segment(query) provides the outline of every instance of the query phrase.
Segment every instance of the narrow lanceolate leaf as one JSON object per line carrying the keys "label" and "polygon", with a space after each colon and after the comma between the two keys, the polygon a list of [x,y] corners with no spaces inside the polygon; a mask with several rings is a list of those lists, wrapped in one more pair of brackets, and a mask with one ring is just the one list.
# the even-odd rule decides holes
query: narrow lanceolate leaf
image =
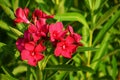
{"label": "narrow lanceolate leaf", "polygon": [[10,30],[8,26],[7,23],[1,20],[0,21],[0,28],[7,31],[11,31]]}
{"label": "narrow lanceolate leaf", "polygon": [[98,66],[100,59],[101,61],[101,56],[102,58],[105,54],[108,48],[109,40],[111,35],[109,34],[111,33],[107,33],[102,41],[102,42],[98,51],[96,52],[94,58],[93,56],[92,64],[91,65],[92,69],[96,69]]}
{"label": "narrow lanceolate leaf", "polygon": [[103,37],[105,34],[112,26],[115,22],[115,21],[119,19],[120,15],[120,11],[117,11],[111,18],[103,27],[98,34],[93,43],[94,46],[102,37],[103,39]]}
{"label": "narrow lanceolate leaf", "polygon": [[55,19],[62,21],[78,21],[82,23],[83,25],[88,27],[88,25],[85,18],[82,14],[78,13],[65,13],[61,14],[58,14],[54,16],[54,20]]}
{"label": "narrow lanceolate leaf", "polygon": [[23,33],[16,29],[10,26],[5,22],[1,20],[0,21],[0,28],[9,32],[12,32],[18,36],[24,35],[23,34]]}
{"label": "narrow lanceolate leaf", "polygon": [[12,27],[9,27],[12,32],[18,36],[24,35],[23,34],[23,33],[16,29]]}
{"label": "narrow lanceolate leaf", "polygon": [[99,27],[101,25],[109,19],[113,14],[113,13],[117,11],[118,7],[120,7],[120,4],[117,5],[113,7],[103,14],[99,20],[97,22],[95,26],[95,28]]}
{"label": "narrow lanceolate leaf", "polygon": [[46,66],[45,70],[54,70],[67,71],[81,71],[90,72],[94,72],[93,69],[92,69],[89,67],[85,66],[81,66],[77,67],[72,65],[53,65],[55,66],[47,67]]}
{"label": "narrow lanceolate leaf", "polygon": [[0,53],[4,50],[1,48],[7,44],[0,42]]}
{"label": "narrow lanceolate leaf", "polygon": [[[6,75],[2,77],[4,78],[4,77],[8,80],[19,80],[17,79],[12,76],[14,74],[10,73],[11,72],[7,70],[9,69],[7,69],[3,66],[1,66],[1,67],[5,74]],[[0,80],[2,79],[0,76]],[[3,80],[4,80],[4,79],[3,78]]]}
{"label": "narrow lanceolate leaf", "polygon": [[9,17],[12,19],[16,18],[15,17],[13,12],[10,8],[5,5],[1,3],[0,2],[0,6],[8,16]]}
{"label": "narrow lanceolate leaf", "polygon": [[88,51],[97,51],[98,49],[99,48],[89,47],[79,47],[77,50],[77,52],[81,52]]}
{"label": "narrow lanceolate leaf", "polygon": [[116,78],[118,69],[117,68],[117,61],[114,55],[112,58],[112,70],[113,68],[112,72],[112,76],[113,80],[117,79]]}
{"label": "narrow lanceolate leaf", "polygon": [[0,3],[5,5],[9,7],[11,7],[10,1],[8,0],[0,0]]}

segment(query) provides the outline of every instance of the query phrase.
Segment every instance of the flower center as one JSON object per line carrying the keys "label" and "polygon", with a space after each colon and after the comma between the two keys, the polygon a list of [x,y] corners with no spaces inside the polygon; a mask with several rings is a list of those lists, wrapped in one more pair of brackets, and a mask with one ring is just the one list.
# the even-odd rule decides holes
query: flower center
{"label": "flower center", "polygon": [[54,38],[55,37],[57,36],[57,32],[55,30],[53,33]]}
{"label": "flower center", "polygon": [[66,49],[66,45],[64,43],[62,47],[64,50]]}
{"label": "flower center", "polygon": [[34,56],[35,54],[36,53],[32,52],[31,55]]}

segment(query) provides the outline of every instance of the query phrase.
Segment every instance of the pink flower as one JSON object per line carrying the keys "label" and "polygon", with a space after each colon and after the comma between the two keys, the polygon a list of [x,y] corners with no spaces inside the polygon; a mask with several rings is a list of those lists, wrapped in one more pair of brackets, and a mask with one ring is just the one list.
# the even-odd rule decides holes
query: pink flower
{"label": "pink flower", "polygon": [[36,25],[32,24],[30,24],[28,30],[31,34],[34,41],[36,42],[38,40],[42,37],[46,37],[48,32],[48,25],[46,24],[43,25],[39,20],[37,20]]}
{"label": "pink flower", "polygon": [[51,18],[53,18],[53,15],[48,15],[41,10],[37,9],[33,12],[32,17],[35,24],[37,20],[41,20],[44,24],[46,23],[46,19]]}
{"label": "pink flower", "polygon": [[59,56],[62,55],[62,56],[67,58],[71,58],[73,53],[76,51],[77,45],[73,44],[74,41],[72,37],[68,36],[65,40],[58,42],[56,48],[54,52],[55,56]]}
{"label": "pink flower", "polygon": [[40,35],[41,36],[39,31],[38,30],[37,26],[33,25],[35,24],[30,24],[28,30],[31,34],[32,35],[32,39],[36,42],[40,39]]}
{"label": "pink flower", "polygon": [[80,46],[82,46],[82,43],[81,45],[80,41],[82,38],[79,34],[75,33],[74,33],[73,29],[69,24],[68,28],[67,28],[70,33],[70,36],[74,39],[75,43],[76,43]]}
{"label": "pink flower", "polygon": [[60,40],[65,36],[66,32],[67,31],[63,31],[63,24],[60,22],[56,22],[58,23],[52,24],[49,26],[50,39],[52,43],[53,42],[56,40]]}
{"label": "pink flower", "polygon": [[21,23],[22,22],[26,23],[30,23],[28,19],[27,18],[29,11],[29,9],[27,8],[21,9],[23,8],[19,8],[17,9],[15,14],[16,18],[14,21],[17,23]]}
{"label": "pink flower", "polygon": [[44,57],[44,55],[40,52],[43,52],[45,50],[45,46],[42,45],[42,42],[36,45],[36,43],[32,41],[24,44],[26,45],[24,46],[25,48],[26,49],[22,50],[21,55],[21,59],[23,60],[27,60],[29,65],[34,66],[36,66],[38,62],[39,61],[43,59]]}
{"label": "pink flower", "polygon": [[18,38],[16,42],[16,46],[19,51],[21,52],[24,48],[24,38]]}

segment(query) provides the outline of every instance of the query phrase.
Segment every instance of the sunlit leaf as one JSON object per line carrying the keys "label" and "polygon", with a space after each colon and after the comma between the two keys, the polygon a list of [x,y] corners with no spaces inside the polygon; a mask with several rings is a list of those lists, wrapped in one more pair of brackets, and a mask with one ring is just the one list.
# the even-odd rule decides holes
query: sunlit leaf
{"label": "sunlit leaf", "polygon": [[8,7],[1,3],[0,4],[0,5],[4,11],[8,16],[9,17],[12,19],[16,18],[15,17],[13,11]]}
{"label": "sunlit leaf", "polygon": [[78,13],[70,12],[72,13],[66,13],[60,14],[56,14],[54,18],[60,21],[78,21],[82,23],[83,25],[88,27],[88,25],[85,18],[82,14]]}
{"label": "sunlit leaf", "polygon": [[27,71],[27,67],[25,66],[21,66],[23,65],[15,67],[12,73],[15,75],[22,73]]}

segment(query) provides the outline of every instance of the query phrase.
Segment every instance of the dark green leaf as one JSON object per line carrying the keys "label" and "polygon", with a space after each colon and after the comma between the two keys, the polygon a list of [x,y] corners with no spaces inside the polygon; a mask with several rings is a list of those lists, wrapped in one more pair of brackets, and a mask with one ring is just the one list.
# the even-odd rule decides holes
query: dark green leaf
{"label": "dark green leaf", "polygon": [[46,66],[45,70],[54,70],[67,71],[81,71],[90,72],[94,72],[93,69],[92,69],[89,67],[85,66],[81,66],[77,67],[72,65],[53,65],[55,66],[47,67]]}
{"label": "dark green leaf", "polygon": [[89,47],[78,47],[77,52],[90,51],[97,51],[98,49],[99,48]]}
{"label": "dark green leaf", "polygon": [[117,5],[111,8],[109,9],[111,10],[106,11],[97,22],[95,26],[95,28],[98,27],[106,21],[112,16],[115,11],[116,13],[116,11],[120,5]]}
{"label": "dark green leaf", "polygon": [[120,11],[117,11],[112,17],[103,27],[98,34],[93,43],[94,46],[105,34],[112,26],[115,22],[115,21],[119,19],[120,15]]}

